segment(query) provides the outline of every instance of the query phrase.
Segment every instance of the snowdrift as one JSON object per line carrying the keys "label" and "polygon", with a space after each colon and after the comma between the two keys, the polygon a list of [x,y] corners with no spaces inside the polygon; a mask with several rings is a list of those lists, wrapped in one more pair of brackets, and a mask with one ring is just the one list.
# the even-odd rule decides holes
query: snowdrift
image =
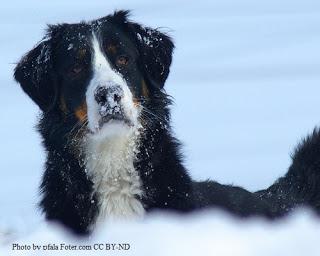
{"label": "snowdrift", "polygon": [[307,210],[299,210],[288,218],[275,222],[270,222],[260,219],[254,219],[240,220],[219,211],[210,211],[188,216],[169,215],[162,213],[150,215],[146,219],[133,222],[117,222],[107,223],[87,239],[80,239],[72,236],[60,227],[53,224],[49,225],[44,223],[34,231],[20,239],[3,244],[0,251],[0,255],[62,255],[66,256],[71,255],[77,256],[84,255],[150,255],[154,256],[175,255],[191,256],[195,255],[244,256],[262,256],[279,255],[298,256],[305,255],[310,256],[319,254],[318,244],[320,233],[320,221]]}

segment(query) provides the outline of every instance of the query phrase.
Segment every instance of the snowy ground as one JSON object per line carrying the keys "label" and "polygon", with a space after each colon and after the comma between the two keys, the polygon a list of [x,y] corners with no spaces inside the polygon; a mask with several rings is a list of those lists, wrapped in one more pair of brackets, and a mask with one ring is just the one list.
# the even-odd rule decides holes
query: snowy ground
{"label": "snowy ground", "polygon": [[[221,212],[208,212],[203,214],[181,219],[176,216],[164,216],[158,215],[152,216],[141,222],[129,223],[118,223],[108,224],[94,236],[88,240],[79,241],[67,235],[57,227],[50,227],[43,225],[25,239],[14,242],[22,246],[31,246],[30,250],[12,250],[13,245],[0,248],[0,255],[18,256],[22,255],[35,256],[42,255],[46,256],[53,255],[73,256],[114,255],[164,256],[190,255],[209,256],[296,256],[319,256],[318,245],[320,224],[317,220],[311,221],[311,216],[307,213],[302,212],[283,222],[271,225],[260,220],[254,220],[243,222],[232,219]],[[113,244],[129,244],[128,250],[106,250],[106,243]],[[43,250],[50,244],[52,249],[55,244],[57,250]],[[102,244],[101,250],[95,250],[96,244]],[[33,250],[33,244],[43,248]],[[66,249],[68,245],[74,246],[74,250]],[[85,250],[79,246],[92,246]]]}
{"label": "snowy ground", "polygon": [[[47,228],[40,228],[41,218],[36,208],[37,193],[44,157],[39,138],[34,129],[38,109],[22,92],[12,78],[14,63],[40,39],[46,23],[76,22],[82,19],[91,19],[108,14],[114,10],[123,8],[133,10],[132,19],[151,26],[161,27],[173,36],[177,46],[170,76],[167,82],[167,91],[176,98],[173,113],[175,132],[185,145],[186,163],[192,175],[198,179],[210,177],[220,182],[238,184],[250,190],[263,189],[286,171],[290,163],[290,154],[299,140],[320,123],[320,50],[320,2],[316,0],[279,0],[259,1],[252,0],[172,1],[167,0],[155,1],[140,0],[130,1],[119,0],[99,1],[61,1],[11,0],[1,3],[0,16],[0,107],[1,119],[0,170],[1,174],[0,185],[0,243],[3,232],[17,231],[17,235],[28,241],[39,241],[62,240],[61,236]],[[131,249],[130,254],[151,255],[149,250],[153,248],[159,252],[171,252],[178,249],[181,254],[195,250],[219,252],[223,255],[228,255],[228,249],[238,249],[232,255],[256,255],[255,250],[267,252],[271,255],[280,250],[287,255],[302,255],[295,247],[300,244],[311,255],[317,255],[315,245],[319,235],[319,223],[307,214],[301,213],[290,221],[275,226],[255,221],[242,224],[218,213],[181,220],[162,216],[150,218],[141,223],[126,224],[125,229],[120,225],[113,225],[104,236],[124,240],[128,239],[140,248],[135,251]],[[171,246],[162,248],[158,240]],[[146,242],[144,237],[156,237]],[[146,243],[151,245],[147,248],[141,247]]]}

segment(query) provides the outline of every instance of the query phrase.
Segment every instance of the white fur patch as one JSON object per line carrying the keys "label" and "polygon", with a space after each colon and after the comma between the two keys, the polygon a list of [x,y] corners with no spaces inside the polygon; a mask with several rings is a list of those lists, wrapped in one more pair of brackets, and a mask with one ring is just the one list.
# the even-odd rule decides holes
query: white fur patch
{"label": "white fur patch", "polygon": [[[107,220],[137,217],[143,216],[144,210],[142,203],[136,198],[142,196],[141,183],[139,176],[133,165],[136,153],[136,144],[138,133],[134,128],[128,132],[103,139],[90,136],[87,141],[87,171],[94,184],[94,190],[97,194],[99,202],[99,215],[97,219],[97,223]],[[115,124],[107,129],[120,129],[119,124]]]}
{"label": "white fur patch", "polygon": [[[92,62],[94,73],[86,93],[86,98],[88,110],[88,121],[89,129],[93,132],[88,134],[85,143],[86,163],[87,173],[94,183],[94,191],[98,197],[99,215],[95,224],[108,220],[143,216],[145,210],[138,198],[143,194],[140,177],[134,167],[133,163],[135,159],[137,145],[139,138],[139,131],[140,127],[138,119],[139,109],[134,106],[131,92],[121,74],[112,69],[110,65],[101,51],[99,44],[95,36],[93,36],[92,47],[93,45],[94,54]],[[121,99],[121,104],[125,114],[134,124],[130,126],[121,121],[110,121],[97,129],[100,117],[99,112],[99,107],[94,97],[94,92],[97,87],[102,85],[106,86],[117,83],[124,90],[124,95]]]}
{"label": "white fur patch", "polygon": [[111,86],[115,84],[119,85],[122,89],[124,93],[121,99],[121,104],[123,108],[124,113],[130,120],[134,125],[138,125],[138,120],[139,110],[134,106],[132,98],[132,94],[125,80],[120,73],[112,69],[105,56],[101,51],[98,40],[95,35],[93,35],[92,46],[94,54],[92,62],[93,70],[93,77],[88,87],[86,94],[86,101],[88,109],[88,122],[89,128],[92,132],[96,132],[100,129],[98,123],[100,118],[99,113],[99,106],[94,97],[94,91],[98,86],[102,86],[106,87]]}

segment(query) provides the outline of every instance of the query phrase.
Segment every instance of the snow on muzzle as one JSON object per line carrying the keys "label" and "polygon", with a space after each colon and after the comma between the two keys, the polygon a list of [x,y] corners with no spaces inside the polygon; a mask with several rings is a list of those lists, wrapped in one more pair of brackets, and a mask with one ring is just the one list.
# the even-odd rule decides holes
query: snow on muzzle
{"label": "snow on muzzle", "polygon": [[127,125],[132,126],[133,124],[128,117],[126,117],[122,104],[122,100],[124,96],[124,92],[121,86],[115,83],[111,82],[107,86],[100,85],[95,89],[94,94],[95,101],[98,103],[98,111],[100,116],[99,123],[99,129],[106,123],[112,120],[125,122]]}

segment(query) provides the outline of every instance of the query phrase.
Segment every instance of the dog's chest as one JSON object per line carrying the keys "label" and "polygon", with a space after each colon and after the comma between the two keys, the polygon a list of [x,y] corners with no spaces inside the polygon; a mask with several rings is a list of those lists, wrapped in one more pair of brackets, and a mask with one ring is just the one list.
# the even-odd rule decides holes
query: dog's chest
{"label": "dog's chest", "polygon": [[89,176],[93,182],[94,186],[94,192],[97,196],[99,209],[99,213],[97,218],[96,223],[112,219],[125,219],[139,217],[144,214],[144,207],[139,199],[142,195],[141,182],[140,178],[134,167],[135,148],[130,141],[121,141],[109,141],[102,144],[90,143],[87,152],[87,171]]}

